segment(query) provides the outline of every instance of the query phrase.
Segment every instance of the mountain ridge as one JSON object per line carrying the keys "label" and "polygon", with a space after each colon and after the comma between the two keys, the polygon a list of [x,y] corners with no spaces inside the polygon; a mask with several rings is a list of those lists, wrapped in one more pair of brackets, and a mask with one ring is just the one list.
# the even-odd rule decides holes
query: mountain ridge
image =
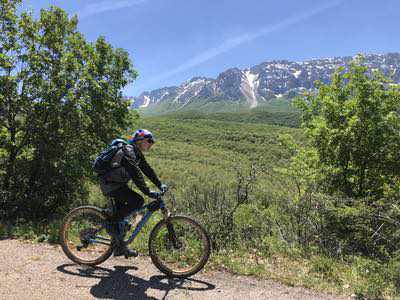
{"label": "mountain ridge", "polygon": [[[322,58],[296,62],[285,60],[266,61],[252,67],[241,69],[234,67],[221,72],[215,79],[206,77],[196,76],[178,86],[164,87],[150,91],[143,92],[138,96],[132,98],[132,108],[148,108],[161,104],[173,106],[173,110],[184,108],[198,102],[209,103],[222,101],[236,103],[243,103],[252,108],[276,98],[291,98],[305,91],[315,88],[314,82],[318,80],[329,84],[331,75],[339,67],[347,67],[356,56],[343,56],[345,57]],[[364,64],[372,70],[379,70],[386,75],[391,77],[394,82],[400,82],[400,53],[388,53],[386,54],[370,54],[364,56]]]}

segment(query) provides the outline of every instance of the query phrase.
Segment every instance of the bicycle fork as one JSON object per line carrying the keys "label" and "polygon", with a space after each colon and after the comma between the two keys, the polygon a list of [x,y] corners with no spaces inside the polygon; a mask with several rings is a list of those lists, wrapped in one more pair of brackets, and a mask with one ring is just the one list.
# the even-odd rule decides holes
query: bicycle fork
{"label": "bicycle fork", "polygon": [[180,249],[182,245],[181,244],[178,239],[175,232],[173,224],[169,221],[170,214],[169,210],[165,207],[161,209],[164,215],[164,218],[166,222],[168,234],[168,238],[169,240],[172,244],[175,249]]}

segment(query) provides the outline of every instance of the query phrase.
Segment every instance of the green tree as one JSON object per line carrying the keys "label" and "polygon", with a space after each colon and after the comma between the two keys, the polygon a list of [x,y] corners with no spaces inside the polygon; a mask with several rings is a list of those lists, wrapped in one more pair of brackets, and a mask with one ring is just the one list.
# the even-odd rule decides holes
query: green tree
{"label": "green tree", "polygon": [[317,150],[319,159],[319,166],[325,177],[327,187],[332,191],[339,191],[350,197],[370,197],[377,198],[382,197],[387,186],[393,186],[398,180],[400,173],[400,87],[393,84],[379,72],[370,72],[367,67],[362,65],[362,58],[358,58],[346,71],[342,67],[333,75],[332,83],[328,85],[318,84],[318,94],[309,93],[304,99],[300,99],[296,102],[303,112],[303,125],[311,139],[312,146]]}
{"label": "green tree", "polygon": [[42,219],[61,210],[85,194],[84,178],[91,175],[91,162],[95,153],[116,134],[127,127],[129,118],[129,102],[122,96],[122,89],[137,76],[126,51],[114,48],[101,36],[93,43],[87,42],[81,33],[77,31],[77,16],[70,18],[62,9],[55,7],[41,10],[39,18],[35,20],[30,12],[16,13],[20,1],[1,0],[0,5],[0,182],[3,204],[3,213],[7,218],[22,216],[37,219]]}
{"label": "green tree", "polygon": [[[357,252],[386,259],[396,251],[400,238],[398,231],[399,210],[397,204],[400,193],[400,88],[378,72],[373,72],[363,65],[363,60],[360,56],[347,69],[341,68],[333,75],[331,84],[317,84],[318,93],[310,93],[302,99],[297,99],[297,104],[303,112],[303,126],[309,138],[308,150],[297,149],[288,170],[290,174],[298,175],[301,169],[307,169],[305,180],[301,180],[303,189],[307,191],[313,186],[321,187],[321,191],[327,193],[331,196],[329,201],[324,203],[327,209],[320,211],[320,219],[323,226],[321,244],[337,253],[352,253]],[[305,159],[302,155],[307,152],[312,153],[312,159]],[[307,175],[313,173],[313,178]],[[314,168],[315,172],[308,172]]]}

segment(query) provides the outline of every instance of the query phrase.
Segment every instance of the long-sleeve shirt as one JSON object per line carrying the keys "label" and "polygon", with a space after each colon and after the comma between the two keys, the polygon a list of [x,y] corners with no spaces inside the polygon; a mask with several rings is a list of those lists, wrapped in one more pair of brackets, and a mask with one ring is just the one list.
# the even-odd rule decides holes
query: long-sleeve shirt
{"label": "long-sleeve shirt", "polygon": [[100,177],[100,184],[102,192],[106,195],[115,190],[127,184],[127,182],[131,179],[135,184],[145,195],[149,195],[150,191],[149,187],[146,185],[143,174],[147,176],[153,184],[154,183],[159,189],[161,187],[161,183],[155,172],[146,161],[142,152],[134,145],[126,145],[116,153],[113,159],[121,166],[113,169],[110,172]]}

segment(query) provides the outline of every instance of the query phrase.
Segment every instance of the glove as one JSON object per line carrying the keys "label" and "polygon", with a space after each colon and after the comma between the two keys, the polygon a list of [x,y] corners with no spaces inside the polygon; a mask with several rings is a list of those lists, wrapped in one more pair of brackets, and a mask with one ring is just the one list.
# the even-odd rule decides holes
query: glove
{"label": "glove", "polygon": [[160,189],[161,193],[165,193],[168,189],[168,186],[165,184],[161,184]]}
{"label": "glove", "polygon": [[161,193],[153,191],[149,191],[151,192],[148,194],[149,197],[155,199],[159,199],[161,197]]}

